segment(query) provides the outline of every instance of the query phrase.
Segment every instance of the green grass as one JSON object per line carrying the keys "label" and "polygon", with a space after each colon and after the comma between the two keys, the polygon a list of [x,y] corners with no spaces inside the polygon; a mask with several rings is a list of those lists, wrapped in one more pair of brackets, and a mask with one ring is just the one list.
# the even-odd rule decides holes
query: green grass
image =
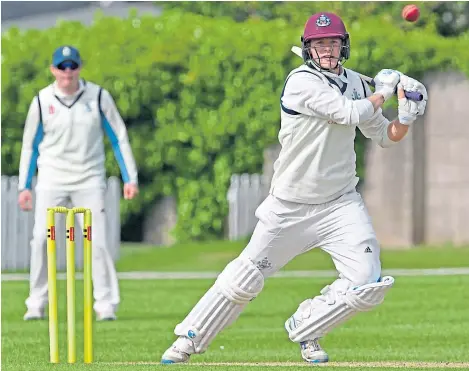
{"label": "green grass", "polygon": [[[166,367],[157,364],[163,352],[174,340],[173,329],[214,280],[122,280],[121,285],[121,304],[118,322],[94,323],[94,341],[95,361],[94,365],[49,365],[48,360],[48,321],[23,322],[24,302],[28,292],[28,282],[2,282],[2,370],[71,370],[152,370]],[[469,320],[467,313],[469,275],[436,277],[397,277],[395,287],[389,292],[383,305],[371,312],[361,314],[327,336],[322,342],[333,362],[416,362],[469,362],[467,347]],[[238,365],[228,366],[203,365],[202,362],[301,362],[297,345],[289,341],[283,326],[284,322],[302,300],[318,293],[321,288],[331,281],[326,278],[273,278],[268,280],[262,294],[252,302],[234,325],[219,335],[205,354],[194,357],[188,367],[222,371],[253,369],[292,370],[301,365],[271,367]],[[176,245],[170,248],[160,248],[124,245],[117,265],[118,271],[221,271],[227,262],[239,254],[245,244],[241,242],[213,242],[201,244]],[[442,246],[402,250],[382,249],[383,268],[424,268],[463,267],[469,265],[469,248]],[[297,258],[287,266],[286,270],[332,269],[333,265],[327,255],[318,249]],[[61,361],[66,362],[65,281],[59,281],[59,304]],[[82,281],[77,281],[77,338],[79,362],[82,361],[83,340],[82,301]],[[354,370],[392,371],[395,367],[369,367],[365,365]],[[411,370],[438,370],[427,365],[420,367],[412,366]],[[332,370],[352,369],[332,365],[326,367]],[[149,362],[153,364],[118,364],[123,362]],[[179,370],[187,366],[168,366]]]}
{"label": "green grass", "polygon": [[[204,243],[180,244],[169,247],[142,247],[142,245],[123,245],[117,267],[118,271],[221,271],[225,265],[242,251],[246,243],[242,241],[236,242],[220,241]],[[450,246],[420,246],[409,249],[382,249],[382,258],[383,268],[430,268],[453,267],[469,267],[469,246],[455,248]],[[320,270],[335,269],[329,256],[318,248],[298,257],[288,264],[284,269],[289,270]]]}
{"label": "green grass", "polygon": [[[213,241],[204,243],[177,244],[171,247],[158,247],[142,244],[123,243],[120,252],[120,257],[116,265],[118,272],[139,271],[163,271],[167,272],[174,271],[221,271],[229,261],[237,257],[246,245],[246,241]],[[381,254],[383,268],[387,269],[396,268],[432,268],[469,267],[469,246],[459,247],[454,247],[450,245],[440,246],[418,246],[413,248],[401,249],[383,248]],[[318,248],[299,256],[287,265],[283,270],[325,270],[334,269],[333,263],[328,255]],[[10,273],[6,271],[2,273]]]}
{"label": "green grass", "polygon": [[[48,321],[24,322],[22,318],[28,287],[27,282],[2,282],[2,370],[132,370],[145,370],[164,369],[159,365],[129,365],[107,364],[117,362],[159,362],[161,355],[174,339],[173,329],[213,281],[209,280],[150,280],[146,281],[121,281],[122,299],[118,322],[94,323],[94,339],[95,365],[49,365],[48,360]],[[346,362],[403,361],[450,362],[469,362],[467,347],[469,320],[467,312],[469,276],[448,276],[444,277],[397,277],[395,286],[388,294],[384,303],[372,312],[360,314],[325,338],[322,343],[333,361]],[[219,335],[205,354],[193,357],[193,362],[301,362],[298,346],[289,341],[283,326],[284,322],[302,300],[316,293],[325,285],[331,282],[327,279],[274,278],[267,281],[263,293],[250,304],[237,322]],[[59,302],[61,361],[66,361],[65,320],[65,281],[59,281]],[[79,361],[82,361],[82,295],[77,295],[77,340]],[[204,366],[204,370],[245,370],[247,366]],[[254,367],[249,369],[293,370],[298,367]],[[356,370],[392,370],[387,367],[368,368],[364,367]],[[77,281],[77,292],[82,293],[82,281]],[[333,370],[349,369],[344,367],[326,367]],[[168,366],[179,369],[185,366]]]}

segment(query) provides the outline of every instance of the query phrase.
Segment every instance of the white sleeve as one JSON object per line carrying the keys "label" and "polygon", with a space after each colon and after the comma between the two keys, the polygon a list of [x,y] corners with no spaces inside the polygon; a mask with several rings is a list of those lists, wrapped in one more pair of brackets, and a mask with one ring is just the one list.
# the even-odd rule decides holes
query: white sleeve
{"label": "white sleeve", "polygon": [[[364,136],[372,140],[382,147],[385,148],[389,147],[396,143],[389,138],[388,133],[388,128],[390,121],[382,114],[382,110],[380,107],[373,115],[370,119],[360,123],[358,127]],[[366,94],[366,98],[372,94],[371,90],[367,84],[364,84]]]}
{"label": "white sleeve", "polygon": [[283,106],[288,109],[302,114],[319,116],[326,119],[334,121],[337,124],[356,126],[360,122],[367,120],[373,116],[374,110],[372,103],[366,99],[356,100],[354,101],[347,98],[325,83],[318,77],[305,71],[293,73],[286,83],[281,100]]}
{"label": "white sleeve", "polygon": [[102,117],[103,124],[103,128],[110,141],[117,161],[121,171],[121,175],[124,183],[138,183],[138,176],[137,169],[133,154],[131,149],[125,124],[118,110],[110,93],[106,90],[102,88],[101,99],[101,107],[104,117]]}
{"label": "white sleeve", "polygon": [[23,135],[22,146],[20,158],[19,173],[19,179],[18,190],[31,189],[32,185],[32,181],[37,169],[37,162],[39,155],[39,146],[44,136],[43,125],[41,121],[40,106],[39,97],[34,97],[30,105],[26,120]]}

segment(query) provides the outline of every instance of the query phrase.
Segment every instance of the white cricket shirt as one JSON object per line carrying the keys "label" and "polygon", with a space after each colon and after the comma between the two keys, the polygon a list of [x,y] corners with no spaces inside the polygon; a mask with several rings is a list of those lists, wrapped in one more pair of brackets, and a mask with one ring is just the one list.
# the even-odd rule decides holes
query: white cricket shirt
{"label": "white cricket shirt", "polygon": [[271,194],[281,199],[298,203],[315,204],[329,202],[354,189],[359,181],[356,175],[356,156],[354,148],[355,131],[357,126],[366,137],[370,138],[384,148],[393,144],[387,134],[388,121],[383,115],[380,108],[375,113],[371,102],[364,98],[372,94],[371,90],[354,71],[345,68],[340,76],[330,73],[321,73],[303,65],[289,73],[281,97],[281,127],[278,137],[282,148],[278,158],[274,164],[274,173],[270,190]]}
{"label": "white cricket shirt", "polygon": [[79,92],[71,96],[64,95],[54,83],[41,90],[31,103],[25,124],[19,171],[19,189],[30,189],[32,180],[37,168],[37,189],[58,189],[66,191],[95,188],[106,188],[104,133],[108,136],[112,145],[116,159],[119,164],[123,181],[137,183],[137,169],[129,142],[125,125],[109,92],[96,84],[81,80]]}

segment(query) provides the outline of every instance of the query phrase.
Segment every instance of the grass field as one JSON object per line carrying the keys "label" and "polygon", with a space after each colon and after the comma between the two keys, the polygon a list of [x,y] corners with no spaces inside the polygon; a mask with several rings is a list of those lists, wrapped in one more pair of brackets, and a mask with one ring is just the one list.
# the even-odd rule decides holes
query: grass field
{"label": "grass field", "polygon": [[[205,279],[183,280],[121,280],[122,301],[117,322],[94,323],[94,341],[95,361],[94,365],[49,365],[48,360],[48,321],[24,322],[22,318],[28,282],[2,282],[2,370],[140,370],[198,368],[217,371],[255,369],[290,370],[308,365],[302,362],[297,345],[289,341],[283,323],[302,300],[315,294],[331,280],[326,278],[273,278],[268,280],[262,294],[250,304],[237,322],[219,335],[205,354],[193,357],[191,365],[163,366],[158,364],[162,353],[174,340],[173,329],[213,281]],[[467,310],[469,299],[469,275],[452,276],[396,277],[396,283],[383,304],[372,312],[359,315],[323,339],[322,344],[329,354],[332,363],[324,367],[333,370],[355,369],[384,371],[404,367],[414,370],[469,369],[468,335],[469,331],[469,318]],[[125,248],[118,264],[119,270],[217,271],[243,247],[238,244],[225,244],[217,250],[215,244],[209,247],[195,245],[180,249],[147,249]],[[432,268],[469,266],[468,249],[435,248],[398,251],[383,251],[383,265],[389,268]],[[313,252],[291,263],[286,269],[331,269],[331,265],[320,252]],[[59,302],[61,361],[66,363],[65,281],[59,281]],[[77,281],[77,310],[78,356],[81,363],[83,354],[82,337],[82,281]],[[200,254],[204,250],[213,253],[204,257]]]}
{"label": "grass field", "polygon": [[[203,244],[199,243],[179,245],[169,248],[143,248],[139,245],[125,244],[121,250],[120,259],[117,264],[117,270],[122,271],[218,271],[223,269],[227,262],[236,257],[245,246],[245,242],[228,242],[212,242]],[[383,268],[428,268],[451,267],[469,267],[469,246],[456,248],[449,246],[421,246],[410,249],[383,249],[381,253]],[[309,253],[299,256],[286,266],[284,270],[322,270],[335,269],[328,255],[319,249],[315,249]]]}

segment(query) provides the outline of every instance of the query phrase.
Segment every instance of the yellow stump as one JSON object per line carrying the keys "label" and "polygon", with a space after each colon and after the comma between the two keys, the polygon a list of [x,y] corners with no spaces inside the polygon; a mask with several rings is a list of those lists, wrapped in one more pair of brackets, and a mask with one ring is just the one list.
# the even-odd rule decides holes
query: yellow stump
{"label": "yellow stump", "polygon": [[83,236],[84,238],[83,242],[84,250],[84,363],[92,363],[93,359],[92,336],[92,281],[92,227],[91,229],[92,221],[92,214],[90,210],[86,210],[84,214],[84,224],[83,222],[84,230]]}
{"label": "yellow stump", "polygon": [[68,347],[68,363],[76,363],[76,335],[75,312],[76,314],[75,299],[75,214],[72,210],[68,210],[66,220],[66,258],[67,280],[67,325]]}
{"label": "yellow stump", "polygon": [[83,244],[84,250],[84,363],[92,363],[93,359],[92,336],[92,302],[93,298],[92,291],[92,248],[91,235],[92,217],[91,210],[83,208],[78,208],[68,209],[64,207],[47,208],[48,237],[47,242],[48,269],[49,303],[49,325],[50,347],[50,359],[51,363],[59,363],[58,324],[57,301],[56,264],[56,242],[55,213],[62,213],[66,214],[66,257],[67,279],[67,329],[68,351],[68,363],[76,363],[76,301],[75,278],[75,214],[79,213],[84,215],[83,232],[84,240]]}
{"label": "yellow stump", "polygon": [[49,306],[49,326],[50,348],[50,363],[59,363],[58,325],[57,300],[56,266],[55,216],[55,213],[53,209],[47,209],[47,244],[48,266],[48,284]]}

